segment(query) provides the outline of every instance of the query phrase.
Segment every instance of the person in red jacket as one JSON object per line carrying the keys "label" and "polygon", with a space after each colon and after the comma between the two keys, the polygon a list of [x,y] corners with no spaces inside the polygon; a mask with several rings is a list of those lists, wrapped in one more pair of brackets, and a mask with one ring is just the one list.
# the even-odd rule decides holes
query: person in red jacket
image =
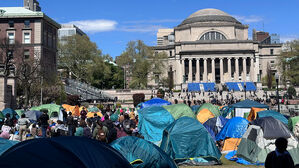
{"label": "person in red jacket", "polygon": [[85,120],[87,115],[87,112],[84,106],[80,113],[81,116],[81,120]]}

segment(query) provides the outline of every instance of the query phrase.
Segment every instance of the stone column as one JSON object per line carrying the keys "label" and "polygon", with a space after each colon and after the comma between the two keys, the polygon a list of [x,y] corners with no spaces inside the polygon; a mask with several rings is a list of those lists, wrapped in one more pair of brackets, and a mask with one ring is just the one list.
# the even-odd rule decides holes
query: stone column
{"label": "stone column", "polygon": [[184,81],[185,79],[185,71],[186,73],[185,68],[185,59],[180,60],[182,61],[181,66],[182,64],[182,76],[183,74],[182,79],[183,77],[182,83],[186,82]]}
{"label": "stone column", "polygon": [[196,61],[196,82],[200,82],[200,69],[199,62],[199,58],[197,58]]}
{"label": "stone column", "polygon": [[237,56],[235,59],[235,78],[234,76],[235,80],[235,81],[239,81],[239,59]]}
{"label": "stone column", "polygon": [[205,82],[207,82],[207,74],[208,76],[207,71],[207,58],[204,58],[204,67],[203,80]]}
{"label": "stone column", "polygon": [[188,80],[191,84],[192,82],[192,59],[189,59],[189,69]]}
{"label": "stone column", "polygon": [[223,80],[223,58],[220,58],[220,83],[221,83],[225,82]]}
{"label": "stone column", "polygon": [[254,70],[255,72],[254,67],[254,59],[252,56],[250,59],[250,80],[253,81],[254,81]]}
{"label": "stone column", "polygon": [[230,57],[226,59],[228,59],[228,82],[231,82],[231,58]]}
{"label": "stone column", "polygon": [[210,82],[216,82],[215,79],[215,58],[212,58],[212,81]]}
{"label": "stone column", "polygon": [[242,72],[243,76],[243,81],[247,81],[247,73],[246,60],[247,57],[243,57],[243,74]]}

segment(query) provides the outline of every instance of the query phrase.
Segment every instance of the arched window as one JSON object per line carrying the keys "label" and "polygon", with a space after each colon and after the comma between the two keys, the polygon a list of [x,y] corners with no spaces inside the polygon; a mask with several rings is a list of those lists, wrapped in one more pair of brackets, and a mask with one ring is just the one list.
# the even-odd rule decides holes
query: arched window
{"label": "arched window", "polygon": [[211,31],[206,33],[200,37],[200,40],[225,40],[226,38],[224,35],[218,32],[214,31]]}

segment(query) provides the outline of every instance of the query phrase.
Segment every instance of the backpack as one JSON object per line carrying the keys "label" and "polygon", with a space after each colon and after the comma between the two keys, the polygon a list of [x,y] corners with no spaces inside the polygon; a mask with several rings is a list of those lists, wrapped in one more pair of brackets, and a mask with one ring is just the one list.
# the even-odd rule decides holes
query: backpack
{"label": "backpack", "polygon": [[98,128],[97,137],[96,139],[103,142],[106,142],[106,134],[103,130],[102,128]]}

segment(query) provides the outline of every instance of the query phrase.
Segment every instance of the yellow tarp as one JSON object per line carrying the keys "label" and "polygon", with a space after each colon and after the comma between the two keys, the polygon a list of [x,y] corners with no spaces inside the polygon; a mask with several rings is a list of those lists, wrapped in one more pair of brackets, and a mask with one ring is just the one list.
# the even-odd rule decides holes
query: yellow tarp
{"label": "yellow tarp", "polygon": [[257,115],[257,114],[259,111],[263,111],[266,110],[262,108],[258,108],[252,107],[250,112],[247,118],[247,120],[251,122],[252,121],[256,119]]}
{"label": "yellow tarp", "polygon": [[237,150],[239,144],[241,140],[241,138],[229,138],[225,139],[224,145],[222,149],[222,151],[226,151]]}
{"label": "yellow tarp", "polygon": [[199,122],[203,124],[208,120],[208,119],[213,118],[215,117],[213,113],[207,109],[202,109],[197,115],[196,117]]}
{"label": "yellow tarp", "polygon": [[[94,117],[95,112],[88,112],[87,114],[87,118],[91,118]],[[100,117],[103,117],[102,113],[100,112],[95,113]]]}
{"label": "yellow tarp", "polygon": [[63,104],[62,107],[68,112],[72,112],[72,115],[75,116],[79,116],[80,115],[79,106],[72,106],[67,104]]}

